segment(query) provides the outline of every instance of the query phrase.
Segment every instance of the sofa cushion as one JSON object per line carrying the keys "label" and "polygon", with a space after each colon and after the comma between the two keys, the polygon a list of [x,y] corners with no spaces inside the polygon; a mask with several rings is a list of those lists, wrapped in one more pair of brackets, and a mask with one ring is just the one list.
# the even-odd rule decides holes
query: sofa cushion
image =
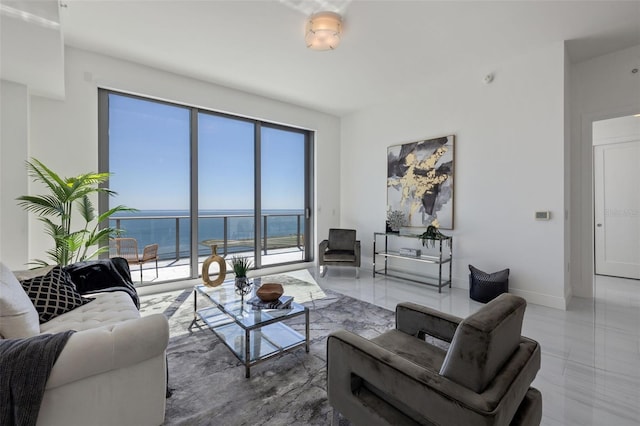
{"label": "sofa cushion", "polygon": [[22,286],[34,305],[38,313],[40,323],[44,323],[58,316],[85,304],[93,299],[83,298],[78,292],[70,279],[69,274],[60,267],[56,266],[44,276],[37,277],[27,280],[21,282]]}
{"label": "sofa cushion", "polygon": [[40,325],[41,333],[54,333],[70,329],[80,331],[92,329],[105,326],[112,326],[128,320],[135,319],[140,317],[140,313],[127,293],[122,291],[116,291],[107,293],[100,293],[92,295],[95,300],[88,304],[83,305],[71,311],[52,319],[46,323]]}
{"label": "sofa cushion", "polygon": [[0,335],[5,338],[25,338],[34,336],[40,333],[38,314],[34,306],[17,279],[8,267],[0,262]]}

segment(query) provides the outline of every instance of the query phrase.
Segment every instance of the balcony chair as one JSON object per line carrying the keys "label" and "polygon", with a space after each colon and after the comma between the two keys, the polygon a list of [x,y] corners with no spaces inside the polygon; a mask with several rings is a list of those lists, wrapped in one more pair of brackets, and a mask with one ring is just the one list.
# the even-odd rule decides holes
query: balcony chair
{"label": "balcony chair", "polygon": [[142,284],[142,265],[147,262],[155,260],[156,278],[158,277],[158,244],[154,244],[146,245],[143,250],[142,257],[139,256],[137,241],[135,238],[112,238],[110,241],[110,257],[121,257],[127,260],[130,265],[139,265],[140,271],[140,281]]}
{"label": "balcony chair", "polygon": [[328,265],[339,266],[354,266],[356,269],[356,278],[359,278],[359,270],[361,263],[360,255],[361,251],[360,246],[360,241],[356,240],[356,230],[348,229],[330,229],[328,239],[322,241],[319,245],[319,264],[321,277],[325,276]]}
{"label": "balcony chair", "polygon": [[366,339],[344,330],[330,334],[327,343],[327,387],[328,399],[334,410],[333,422],[337,424],[338,412],[355,424],[384,425],[434,424],[443,425],[540,425],[542,413],[541,393],[530,386],[540,367],[540,348],[538,343],[520,335],[526,303],[522,298],[505,293],[490,302],[475,313],[463,319],[412,303],[399,303],[396,308],[396,328],[370,340]]}

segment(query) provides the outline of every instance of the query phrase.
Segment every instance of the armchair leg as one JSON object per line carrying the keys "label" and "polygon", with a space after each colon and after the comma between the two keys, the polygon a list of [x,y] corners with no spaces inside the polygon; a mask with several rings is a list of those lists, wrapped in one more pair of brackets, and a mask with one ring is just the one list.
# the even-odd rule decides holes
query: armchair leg
{"label": "armchair leg", "polygon": [[356,279],[360,278],[359,277],[360,269],[359,267],[356,267]]}
{"label": "armchair leg", "polygon": [[157,256],[155,260],[156,274],[156,278],[158,278],[158,261]]}
{"label": "armchair leg", "polygon": [[142,285],[143,279],[142,268],[142,264],[138,265],[140,266],[140,282]]}
{"label": "armchair leg", "polygon": [[327,266],[323,265],[321,265],[320,268],[320,276],[323,277],[325,276],[327,270]]}

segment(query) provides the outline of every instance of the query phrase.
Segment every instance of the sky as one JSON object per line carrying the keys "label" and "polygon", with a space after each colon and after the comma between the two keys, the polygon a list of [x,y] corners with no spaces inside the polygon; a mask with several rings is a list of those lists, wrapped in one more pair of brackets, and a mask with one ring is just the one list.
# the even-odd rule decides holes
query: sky
{"label": "sky", "polygon": [[[111,93],[109,96],[109,168],[112,173],[108,187],[119,194],[110,200],[111,205],[121,204],[141,210],[189,210],[190,138],[190,109]],[[215,115],[202,111],[198,113],[198,189],[200,210],[234,210],[254,208],[254,122]],[[301,133],[262,126],[261,131],[262,209],[304,209],[304,137]]]}

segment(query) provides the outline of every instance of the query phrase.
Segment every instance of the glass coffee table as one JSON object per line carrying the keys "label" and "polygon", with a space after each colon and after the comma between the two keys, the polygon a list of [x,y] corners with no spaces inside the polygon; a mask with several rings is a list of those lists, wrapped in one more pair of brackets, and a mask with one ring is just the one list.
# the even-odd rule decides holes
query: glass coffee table
{"label": "glass coffee table", "polygon": [[[252,296],[254,292],[242,298],[235,293],[234,283],[231,279],[216,287],[207,287],[203,285],[194,285],[194,318],[189,328],[202,322],[218,337],[245,366],[245,377],[250,378],[250,368],[261,362],[299,347],[304,346],[307,353],[309,352],[309,309],[293,301],[288,309],[266,309],[254,310],[253,306],[246,303]],[[305,335],[300,334],[284,323],[284,321],[304,315],[305,319]],[[205,298],[214,305],[198,309],[198,296]]]}

